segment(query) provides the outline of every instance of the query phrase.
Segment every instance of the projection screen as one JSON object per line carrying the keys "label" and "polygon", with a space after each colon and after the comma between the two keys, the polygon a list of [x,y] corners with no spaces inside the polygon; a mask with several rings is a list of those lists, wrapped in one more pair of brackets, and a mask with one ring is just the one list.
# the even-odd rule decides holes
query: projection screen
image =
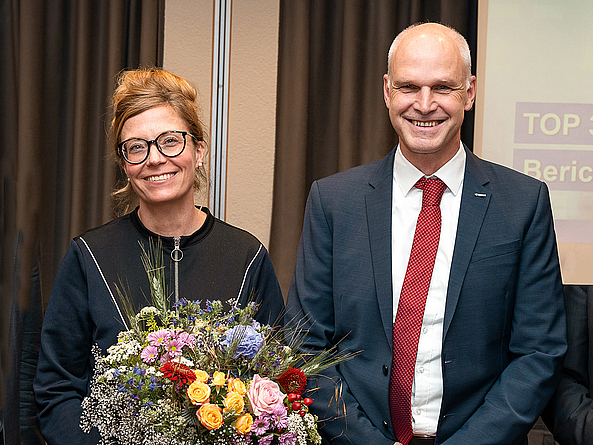
{"label": "projection screen", "polygon": [[593,25],[593,2],[589,0],[495,0],[479,2],[476,122],[474,149],[480,157],[508,166],[546,182],[550,190],[564,284],[593,284]]}

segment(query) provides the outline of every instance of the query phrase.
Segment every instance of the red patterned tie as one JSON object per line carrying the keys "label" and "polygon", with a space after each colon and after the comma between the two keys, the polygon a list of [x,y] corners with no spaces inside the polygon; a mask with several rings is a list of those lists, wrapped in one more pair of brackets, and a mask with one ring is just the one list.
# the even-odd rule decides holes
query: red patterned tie
{"label": "red patterned tie", "polygon": [[397,438],[402,444],[407,445],[413,436],[411,416],[411,392],[418,345],[425,305],[430,283],[440,236],[441,222],[440,200],[447,186],[439,179],[422,177],[414,186],[423,190],[422,207],[418,218],[410,256],[400,296],[393,332],[393,358],[389,390],[390,408],[392,421]]}

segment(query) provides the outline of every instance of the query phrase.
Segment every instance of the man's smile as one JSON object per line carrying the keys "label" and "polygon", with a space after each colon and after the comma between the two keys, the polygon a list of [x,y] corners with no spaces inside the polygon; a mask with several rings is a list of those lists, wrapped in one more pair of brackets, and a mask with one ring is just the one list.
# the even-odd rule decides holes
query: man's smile
{"label": "man's smile", "polygon": [[441,123],[445,121],[443,120],[423,121],[414,120],[408,119],[408,121],[412,123],[414,126],[423,127],[435,127]]}

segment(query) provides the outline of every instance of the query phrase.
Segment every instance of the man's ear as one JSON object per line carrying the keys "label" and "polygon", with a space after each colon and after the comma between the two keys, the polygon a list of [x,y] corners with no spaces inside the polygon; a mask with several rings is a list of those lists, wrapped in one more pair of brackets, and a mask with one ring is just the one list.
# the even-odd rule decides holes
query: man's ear
{"label": "man's ear", "polygon": [[390,107],[390,80],[388,74],[383,75],[384,85],[383,91],[384,95],[384,99],[387,109],[391,108]]}
{"label": "man's ear", "polygon": [[473,106],[475,100],[476,94],[476,78],[475,76],[471,76],[469,89],[468,87],[467,92],[467,98],[466,102],[465,107],[464,106],[465,111],[470,111]]}

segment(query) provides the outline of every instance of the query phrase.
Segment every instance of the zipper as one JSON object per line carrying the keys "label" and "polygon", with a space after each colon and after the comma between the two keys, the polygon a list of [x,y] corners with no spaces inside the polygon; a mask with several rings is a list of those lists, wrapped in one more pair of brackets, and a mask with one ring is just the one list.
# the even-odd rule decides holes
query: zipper
{"label": "zipper", "polygon": [[183,253],[180,248],[181,237],[174,237],[174,248],[171,252],[171,258],[174,263],[174,285],[175,303],[178,303],[179,299],[179,277],[178,264],[183,258]]}

